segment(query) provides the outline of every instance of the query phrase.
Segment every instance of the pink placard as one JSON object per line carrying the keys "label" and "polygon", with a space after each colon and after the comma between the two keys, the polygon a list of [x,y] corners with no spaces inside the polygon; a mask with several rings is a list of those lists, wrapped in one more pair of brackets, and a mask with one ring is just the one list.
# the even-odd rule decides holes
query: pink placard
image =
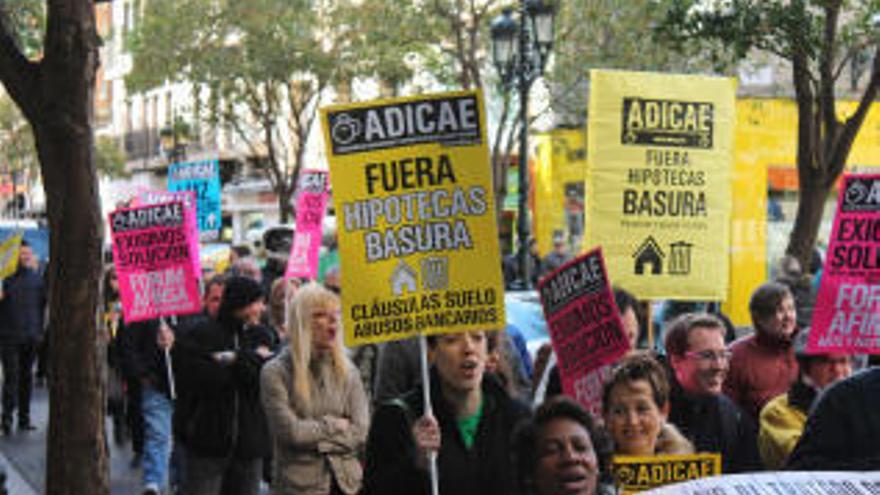
{"label": "pink placard", "polygon": [[191,246],[195,254],[193,257],[193,267],[194,273],[197,278],[201,278],[201,260],[199,254],[199,243],[200,235],[198,230],[196,193],[192,191],[169,191],[142,189],[133,203],[133,206],[139,206],[173,202],[174,201],[184,201],[185,213],[190,218],[186,220],[190,230],[188,237],[191,241]]}
{"label": "pink placard", "polygon": [[285,278],[298,277],[313,279],[317,277],[319,261],[319,255],[323,231],[323,220],[328,199],[327,188],[327,173],[323,171],[303,171],[299,182],[296,212],[296,228],[285,273]]}
{"label": "pink placard", "polygon": [[838,200],[836,213],[813,316],[807,349],[808,353],[880,353],[880,174],[868,175],[847,174],[844,178]]}
{"label": "pink placard", "polygon": [[194,313],[200,310],[198,279],[193,272],[193,257],[197,257],[191,233],[191,223],[195,221],[187,212],[182,201],[122,209],[110,213],[109,218],[112,236],[114,260],[119,280],[119,288],[125,323],[165,316]]}
{"label": "pink placard", "polygon": [[601,250],[597,248],[567,263],[540,281],[538,287],[553,347],[556,354],[564,393],[573,397],[597,417],[601,412],[601,395],[602,385],[610,370],[610,366],[629,350],[629,346],[609,282]]}

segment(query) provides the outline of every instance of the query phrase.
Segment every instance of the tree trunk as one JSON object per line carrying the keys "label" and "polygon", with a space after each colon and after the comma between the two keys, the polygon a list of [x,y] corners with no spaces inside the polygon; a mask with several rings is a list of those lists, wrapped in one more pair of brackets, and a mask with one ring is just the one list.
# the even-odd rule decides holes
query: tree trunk
{"label": "tree trunk", "polygon": [[[792,73],[798,109],[798,139],[797,160],[799,183],[799,199],[795,224],[790,235],[786,253],[797,258],[804,269],[808,267],[829,192],[844,170],[854,141],[880,89],[880,47],[875,48],[870,79],[855,111],[843,121],[838,120],[834,87],[837,78],[834,73],[836,40],[838,36],[838,19],[843,3],[838,1],[824,4],[825,20],[821,48],[816,61],[818,66],[818,78],[810,72],[810,57],[805,40],[799,30],[792,42],[794,49],[792,55]],[[798,7],[802,16],[806,15],[805,7],[801,1]]]}
{"label": "tree trunk", "polygon": [[292,197],[292,191],[289,191],[287,185],[285,184],[280,186],[276,192],[278,197],[279,215],[279,221],[281,224],[285,224],[289,222],[293,213],[293,209],[291,201]]}
{"label": "tree trunk", "polygon": [[104,433],[104,341],[98,339],[97,326],[98,291],[101,275],[102,227],[96,170],[93,159],[93,101],[98,51],[93,0],[55,0],[50,7],[39,91],[40,108],[33,123],[44,185],[49,224],[51,257],[49,266],[50,412],[47,452],[46,495],[109,494],[107,454]]}
{"label": "tree trunk", "polygon": [[805,272],[810,262],[811,256],[823,215],[826,201],[830,188],[821,181],[815,181],[815,183],[803,183],[799,184],[798,205],[794,225],[791,232],[786,253],[795,257],[799,260]]}

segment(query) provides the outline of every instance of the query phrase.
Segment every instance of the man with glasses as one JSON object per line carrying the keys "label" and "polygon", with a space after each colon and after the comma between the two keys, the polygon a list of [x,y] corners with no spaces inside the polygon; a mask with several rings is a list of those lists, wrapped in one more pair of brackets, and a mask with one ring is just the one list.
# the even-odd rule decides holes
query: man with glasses
{"label": "man with glasses", "polygon": [[669,419],[696,447],[699,452],[716,452],[722,455],[722,468],[724,473],[734,473],[759,470],[761,465],[756,446],[756,431],[754,422],[729,399],[720,392],[729,368],[730,353],[724,345],[725,326],[719,318],[707,313],[686,313],[674,319],[667,325],[665,343],[670,371],[671,394]]}

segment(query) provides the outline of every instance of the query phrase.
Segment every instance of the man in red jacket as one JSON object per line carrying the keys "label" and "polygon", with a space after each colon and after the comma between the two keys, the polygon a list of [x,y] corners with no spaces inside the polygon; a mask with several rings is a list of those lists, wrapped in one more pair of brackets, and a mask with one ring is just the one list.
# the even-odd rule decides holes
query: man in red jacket
{"label": "man in red jacket", "polygon": [[792,343],[797,332],[795,303],[792,294],[786,286],[775,282],[768,282],[757,288],[752,295],[749,306],[755,332],[732,343],[730,349],[732,353],[728,375],[724,383],[724,393],[729,397],[756,421],[764,405],[773,398],[787,391],[798,375],[798,366]]}

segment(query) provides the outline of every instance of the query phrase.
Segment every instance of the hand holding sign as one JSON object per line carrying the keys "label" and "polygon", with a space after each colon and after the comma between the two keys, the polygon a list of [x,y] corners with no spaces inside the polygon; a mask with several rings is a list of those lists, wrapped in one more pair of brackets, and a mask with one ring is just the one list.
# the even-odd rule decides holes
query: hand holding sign
{"label": "hand holding sign", "polygon": [[175,337],[173,332],[168,324],[162,319],[160,323],[157,335],[157,344],[160,349],[164,350],[168,350],[172,348],[174,343]]}
{"label": "hand holding sign", "polygon": [[441,445],[441,434],[439,425],[436,419],[430,415],[424,415],[413,424],[412,433],[418,452],[416,463],[420,469],[428,470],[428,457],[431,452],[439,452]]}
{"label": "hand holding sign", "polygon": [[222,351],[212,353],[212,359],[219,364],[224,365],[229,365],[233,364],[236,360],[237,356],[234,351]]}

